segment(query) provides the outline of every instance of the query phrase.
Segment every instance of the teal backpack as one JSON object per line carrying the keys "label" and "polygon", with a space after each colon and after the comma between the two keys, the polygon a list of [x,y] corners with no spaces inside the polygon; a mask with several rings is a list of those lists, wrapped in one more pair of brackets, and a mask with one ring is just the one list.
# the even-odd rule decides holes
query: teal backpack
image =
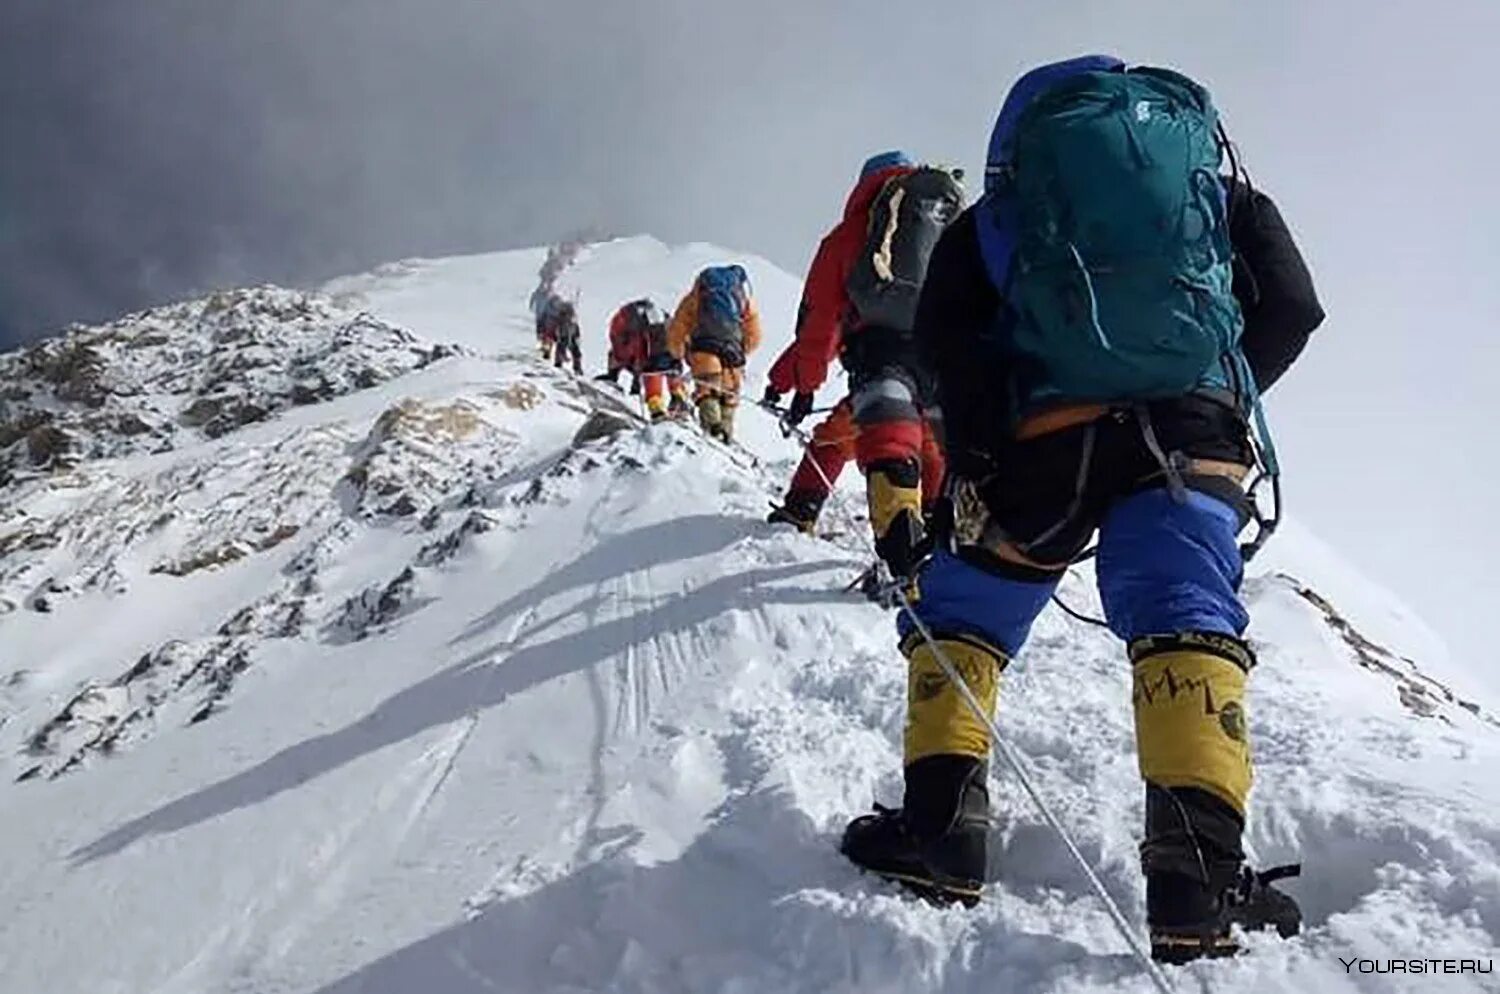
{"label": "teal backpack", "polygon": [[990,185],[990,196],[1010,242],[1003,289],[1014,315],[1003,347],[1019,374],[1017,403],[1026,409],[1052,402],[1143,400],[1175,396],[1203,387],[1221,387],[1243,396],[1247,374],[1239,348],[1242,320],[1232,289],[1232,267],[1217,115],[1207,91],[1189,79],[1166,69],[1082,72],[1044,89],[1017,116],[1006,146],[1008,160]]}
{"label": "teal backpack", "polygon": [[[987,342],[1009,373],[1012,421],[1049,404],[1073,402],[1132,403],[1172,397],[1207,388],[1226,391],[1254,423],[1259,471],[1247,491],[1260,534],[1242,550],[1247,561],[1274,531],[1281,509],[1278,462],[1252,373],[1240,346],[1244,322],[1234,294],[1227,193],[1218,169],[1226,152],[1237,175],[1239,169],[1207,90],[1170,69],[1128,68],[1117,58],[1094,54],[1036,68],[1016,82],[1000,111],[988,150],[985,193],[975,213],[985,268],[1006,302]],[[1254,500],[1257,488],[1270,481],[1276,517],[1265,517]],[[1181,490],[1181,479],[1163,454],[1164,469]]]}

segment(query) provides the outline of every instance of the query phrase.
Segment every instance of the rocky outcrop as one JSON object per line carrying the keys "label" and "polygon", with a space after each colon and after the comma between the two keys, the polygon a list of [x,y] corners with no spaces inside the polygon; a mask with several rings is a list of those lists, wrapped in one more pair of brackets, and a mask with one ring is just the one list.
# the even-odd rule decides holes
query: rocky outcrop
{"label": "rocky outcrop", "polygon": [[203,299],[154,309],[99,327],[73,327],[61,335],[0,358],[0,485],[24,476],[70,469],[85,460],[171,450],[189,441],[218,438],[296,406],[319,402],[378,385],[458,350],[424,343],[408,332],[315,295],[267,286],[219,293]]}

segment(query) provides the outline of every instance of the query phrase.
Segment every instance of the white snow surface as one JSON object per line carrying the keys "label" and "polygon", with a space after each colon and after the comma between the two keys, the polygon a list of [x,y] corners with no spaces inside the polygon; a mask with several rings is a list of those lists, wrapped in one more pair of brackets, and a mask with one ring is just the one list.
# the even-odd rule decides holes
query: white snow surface
{"label": "white snow surface", "polygon": [[[710,444],[689,426],[636,424],[578,446],[571,439],[593,410],[630,405],[536,361],[527,304],[543,251],[400,263],[329,284],[327,307],[373,317],[458,353],[211,438],[176,431],[160,452],[126,450],[11,484],[0,497],[0,983],[3,994],[372,994],[517,992],[1053,992],[1153,990],[1066,853],[1003,770],[994,772],[993,884],[977,910],[934,909],[852,869],[835,850],[842,825],[876,799],[897,803],[905,676],[889,614],[841,590],[868,560],[855,531],[824,541],[762,524],[798,453],[762,411],[743,409],[743,449]],[[1500,935],[1500,727],[1455,673],[1429,671],[1430,636],[1408,612],[1292,527],[1247,588],[1259,658],[1249,704],[1259,772],[1247,842],[1262,865],[1303,859],[1306,876],[1288,884],[1309,917],[1305,935],[1288,942],[1254,936],[1248,956],[1167,971],[1182,992],[1497,991],[1495,974],[1362,975],[1340,959],[1492,959]],[[1135,927],[1145,932],[1136,853],[1142,808],[1122,647],[1110,635],[1049,610],[1002,686],[999,722]],[[648,293],[670,308],[702,264],[747,261],[771,339],[751,367],[761,371],[790,335],[799,282],[759,259],[636,238],[590,246],[560,282],[579,297],[588,366],[600,368],[607,317],[620,302]],[[1099,610],[1083,573],[1062,588],[1071,605]]]}

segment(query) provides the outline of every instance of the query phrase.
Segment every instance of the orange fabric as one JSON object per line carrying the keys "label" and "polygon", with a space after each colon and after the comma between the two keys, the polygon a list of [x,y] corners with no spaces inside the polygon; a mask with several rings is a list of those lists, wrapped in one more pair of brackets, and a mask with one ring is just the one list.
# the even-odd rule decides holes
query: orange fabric
{"label": "orange fabric", "polygon": [[[789,486],[787,494],[810,494],[827,495],[829,482],[836,482],[847,463],[856,459],[860,428],[854,418],[852,404],[846,396],[813,431],[802,458]],[[920,498],[924,508],[929,508],[941,495],[945,469],[945,458],[930,421],[922,419],[920,445]]]}
{"label": "orange fabric", "polygon": [[851,402],[847,396],[830,412],[828,417],[814,428],[810,440],[789,486],[789,494],[819,494],[827,496],[829,482],[836,482],[845,467],[855,457],[855,442],[858,430],[854,421]]}
{"label": "orange fabric", "polygon": [[711,395],[718,395],[725,404],[737,404],[743,381],[743,367],[726,366],[718,356],[707,352],[694,351],[688,354],[689,367],[694,380],[694,396],[696,400]]}
{"label": "orange fabric", "polygon": [[753,298],[747,298],[745,313],[742,323],[743,345],[744,352],[747,357],[754,353],[759,347],[762,339],[762,326],[757,306]]}
{"label": "orange fabric", "polygon": [[[698,325],[698,288],[696,281],[679,303],[669,323],[667,334],[667,346],[672,355],[680,359],[684,356]],[[745,310],[741,323],[742,348],[747,357],[757,350],[762,340],[762,326],[757,306],[753,298],[747,296]]]}
{"label": "orange fabric", "polygon": [[687,387],[681,376],[673,373],[659,372],[647,372],[642,375],[642,389],[645,403],[649,412],[654,415],[663,415],[669,412],[674,398],[686,403],[688,396]]}
{"label": "orange fabric", "polygon": [[642,375],[642,393],[645,404],[649,412],[653,414],[665,414],[669,407],[669,397],[666,384],[667,374],[656,372],[649,372]]}
{"label": "orange fabric", "polygon": [[689,370],[695,380],[706,380],[718,378],[724,371],[725,367],[720,358],[713,353],[694,351],[688,355]]}
{"label": "orange fabric", "polygon": [[852,460],[857,433],[851,401],[846,397],[835,406],[827,418],[815,427],[812,433],[811,446],[817,448],[835,448],[839,451],[845,453],[845,461]]}
{"label": "orange fabric", "polygon": [[1016,433],[1017,439],[1023,441],[1092,421],[1109,411],[1107,405],[1097,404],[1075,404],[1041,411],[1024,419],[1018,427]]}
{"label": "orange fabric", "polygon": [[687,344],[696,328],[698,321],[698,295],[696,281],[677,306],[669,323],[667,337],[668,350],[675,358],[682,359],[686,353]]}

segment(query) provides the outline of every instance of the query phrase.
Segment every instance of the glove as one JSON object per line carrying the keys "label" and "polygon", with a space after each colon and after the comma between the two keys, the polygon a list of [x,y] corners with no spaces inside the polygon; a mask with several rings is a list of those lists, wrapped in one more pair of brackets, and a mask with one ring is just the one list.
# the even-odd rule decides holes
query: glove
{"label": "glove", "polygon": [[778,407],[781,399],[782,393],[776,390],[775,386],[768,385],[761,401],[762,406],[771,407]]}
{"label": "glove", "polygon": [[814,401],[812,393],[798,392],[794,396],[785,416],[786,423],[790,426],[795,427],[811,413]]}
{"label": "glove", "polygon": [[594,381],[609,382],[614,384],[618,384],[618,378],[619,370],[611,370],[594,377]]}

